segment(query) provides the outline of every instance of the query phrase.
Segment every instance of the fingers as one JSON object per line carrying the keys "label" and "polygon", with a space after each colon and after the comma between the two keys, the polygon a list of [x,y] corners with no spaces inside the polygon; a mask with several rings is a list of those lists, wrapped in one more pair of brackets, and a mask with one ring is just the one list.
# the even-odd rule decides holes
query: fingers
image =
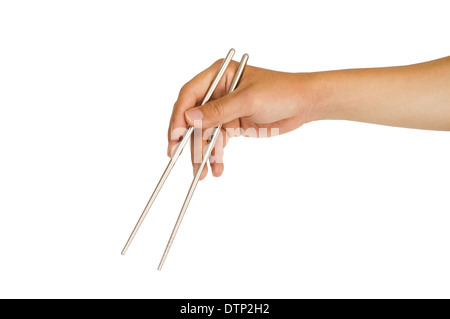
{"label": "fingers", "polygon": [[[208,137],[210,137],[213,130],[211,129],[203,130],[196,128],[191,139],[191,159],[193,167],[193,172],[194,176],[199,168],[199,167],[202,162],[206,146],[209,142]],[[213,176],[218,177],[222,174],[224,169],[223,160],[223,150],[228,140],[228,136],[224,129],[219,131],[213,150],[209,157],[210,166]],[[199,180],[203,180],[207,175],[208,169],[207,165],[205,165]]]}
{"label": "fingers", "polygon": [[[215,125],[212,125],[214,120],[217,122],[232,116],[233,112],[227,113],[221,112],[223,108],[221,97],[225,95],[228,90],[237,68],[238,63],[233,61],[230,64],[215,90],[211,98],[220,100],[212,104],[206,103],[202,113],[206,114],[205,123],[209,126],[201,128],[202,122],[198,122],[194,119],[191,121],[186,121],[185,112],[190,109],[196,109],[196,106],[200,105],[208,89],[222,64],[222,60],[218,60],[209,68],[199,74],[183,86],[175,103],[170,121],[168,132],[168,148],[167,153],[171,157],[176,148],[174,146],[181,140],[189,125],[195,127],[194,132],[191,138],[191,159],[193,166],[193,171],[195,176],[202,161],[203,151],[208,142],[207,139]],[[224,169],[223,162],[223,148],[226,143],[226,135],[224,130],[222,130],[210,157],[210,166],[213,175],[217,177],[221,175]],[[201,180],[207,176],[208,168],[205,164],[200,179]],[[226,105],[230,104],[225,99]],[[214,110],[221,110],[219,112]]]}
{"label": "fingers", "polygon": [[225,129],[222,128],[220,131],[213,150],[209,159],[212,175],[215,177],[220,177],[222,174],[224,170],[223,158],[224,154],[224,148],[227,143],[229,137],[228,137],[226,131],[225,133]]}
{"label": "fingers", "polygon": [[221,124],[229,122],[239,118],[251,115],[250,104],[246,102],[241,93],[235,91],[215,100],[209,102],[202,106],[196,107],[189,109],[185,112],[185,118],[187,123],[193,126],[197,123],[200,123],[203,128],[209,128],[217,126]]}
{"label": "fingers", "polygon": [[[223,151],[220,156],[214,147],[214,149],[210,158],[210,165],[213,177],[220,177],[222,174],[224,170],[223,157]],[[220,162],[211,162],[211,157],[218,158],[216,157],[220,157]]]}
{"label": "fingers", "polygon": [[[174,105],[168,131],[168,154],[170,157],[174,146],[176,145],[184,133],[189,123],[186,122],[184,113],[188,109],[195,107],[201,103],[210,85],[217,73],[222,63],[223,59],[217,61],[207,69],[200,73],[182,87],[177,100]],[[237,66],[237,62],[232,62],[229,66],[214,92],[212,98],[217,98],[225,94],[227,88],[227,84],[231,82],[230,78],[232,77]]]}

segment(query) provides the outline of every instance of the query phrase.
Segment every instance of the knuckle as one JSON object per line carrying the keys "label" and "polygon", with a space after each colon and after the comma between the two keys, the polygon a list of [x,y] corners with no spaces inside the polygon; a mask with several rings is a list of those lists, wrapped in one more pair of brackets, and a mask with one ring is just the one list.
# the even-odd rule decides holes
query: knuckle
{"label": "knuckle", "polygon": [[188,92],[190,88],[189,83],[185,83],[187,84],[184,84],[181,88],[179,92],[179,96],[181,96],[185,94],[187,93],[185,92]]}
{"label": "knuckle", "polygon": [[225,58],[221,58],[217,60],[213,63],[213,66],[217,66],[217,67],[221,65],[223,63],[224,59]]}
{"label": "knuckle", "polygon": [[220,121],[222,117],[223,113],[223,105],[219,100],[215,100],[210,102],[210,107],[208,108],[209,116]]}
{"label": "knuckle", "polygon": [[180,96],[184,94],[188,88],[187,85],[188,84],[186,84],[182,86],[178,95],[180,95]]}

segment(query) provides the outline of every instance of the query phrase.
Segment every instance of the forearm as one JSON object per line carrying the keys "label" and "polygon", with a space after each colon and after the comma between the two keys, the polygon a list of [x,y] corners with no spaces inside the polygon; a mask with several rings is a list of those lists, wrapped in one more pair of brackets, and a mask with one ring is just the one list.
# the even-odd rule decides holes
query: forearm
{"label": "forearm", "polygon": [[357,69],[320,72],[316,74],[314,87],[317,92],[315,100],[315,107],[317,111],[314,119],[335,119],[356,121],[402,127],[436,130],[450,130],[450,56],[437,60],[413,65],[385,68]]}

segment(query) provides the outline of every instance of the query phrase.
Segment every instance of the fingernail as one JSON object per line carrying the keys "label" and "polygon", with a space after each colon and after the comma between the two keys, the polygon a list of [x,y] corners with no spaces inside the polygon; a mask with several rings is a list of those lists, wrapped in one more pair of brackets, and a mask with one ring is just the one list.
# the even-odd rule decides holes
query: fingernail
{"label": "fingernail", "polygon": [[196,109],[198,108],[193,108],[186,111],[185,114],[188,120],[192,123],[195,121],[201,120],[203,119],[203,115],[200,110]]}

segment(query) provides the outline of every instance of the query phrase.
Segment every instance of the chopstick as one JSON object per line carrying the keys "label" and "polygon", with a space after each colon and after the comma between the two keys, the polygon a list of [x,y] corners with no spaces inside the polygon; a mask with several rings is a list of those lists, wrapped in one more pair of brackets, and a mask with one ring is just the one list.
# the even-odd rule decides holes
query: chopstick
{"label": "chopstick", "polygon": [[[186,145],[193,131],[193,127],[189,126],[183,137],[181,141],[178,145],[159,181],[156,187],[143,211],[139,219],[127,241],[121,253],[124,256],[130,245],[143,222],[156,198],[159,193],[176,162],[182,151]],[[235,51],[234,49],[230,49],[221,66],[216,76],[210,86],[203,100],[202,105],[206,104],[209,100],[216,88],[231,60],[234,55]]]}
{"label": "chopstick", "polygon": [[[198,168],[196,173],[194,177],[187,195],[182,207],[175,225],[159,265],[157,270],[161,270],[163,266],[182,221],[188,206],[192,197],[201,175],[204,168],[210,156],[220,132],[222,125],[218,125],[220,126],[214,128],[210,142],[207,145],[205,149],[201,164]],[[248,58],[248,54],[244,54],[232,81],[228,93],[233,92],[237,85],[241,77],[247,62]]]}
{"label": "chopstick", "polygon": [[[196,172],[174,227],[157,270],[161,270],[163,266],[171,247],[182,221],[194,192],[199,181],[203,170],[213,150],[221,129],[222,124],[214,128],[207,145],[204,150],[202,160]],[[126,253],[150,209],[176,162],[190,138],[194,130],[193,126],[188,126],[181,140],[178,144],[168,164],[143,211],[140,217],[126,243],[122,251],[122,256]],[[223,61],[204,98],[201,105],[207,104],[224,74],[235,53],[235,49],[230,49],[227,55]],[[233,92],[237,86],[240,80],[249,57],[248,54],[244,54],[240,62],[229,88],[228,93]]]}

